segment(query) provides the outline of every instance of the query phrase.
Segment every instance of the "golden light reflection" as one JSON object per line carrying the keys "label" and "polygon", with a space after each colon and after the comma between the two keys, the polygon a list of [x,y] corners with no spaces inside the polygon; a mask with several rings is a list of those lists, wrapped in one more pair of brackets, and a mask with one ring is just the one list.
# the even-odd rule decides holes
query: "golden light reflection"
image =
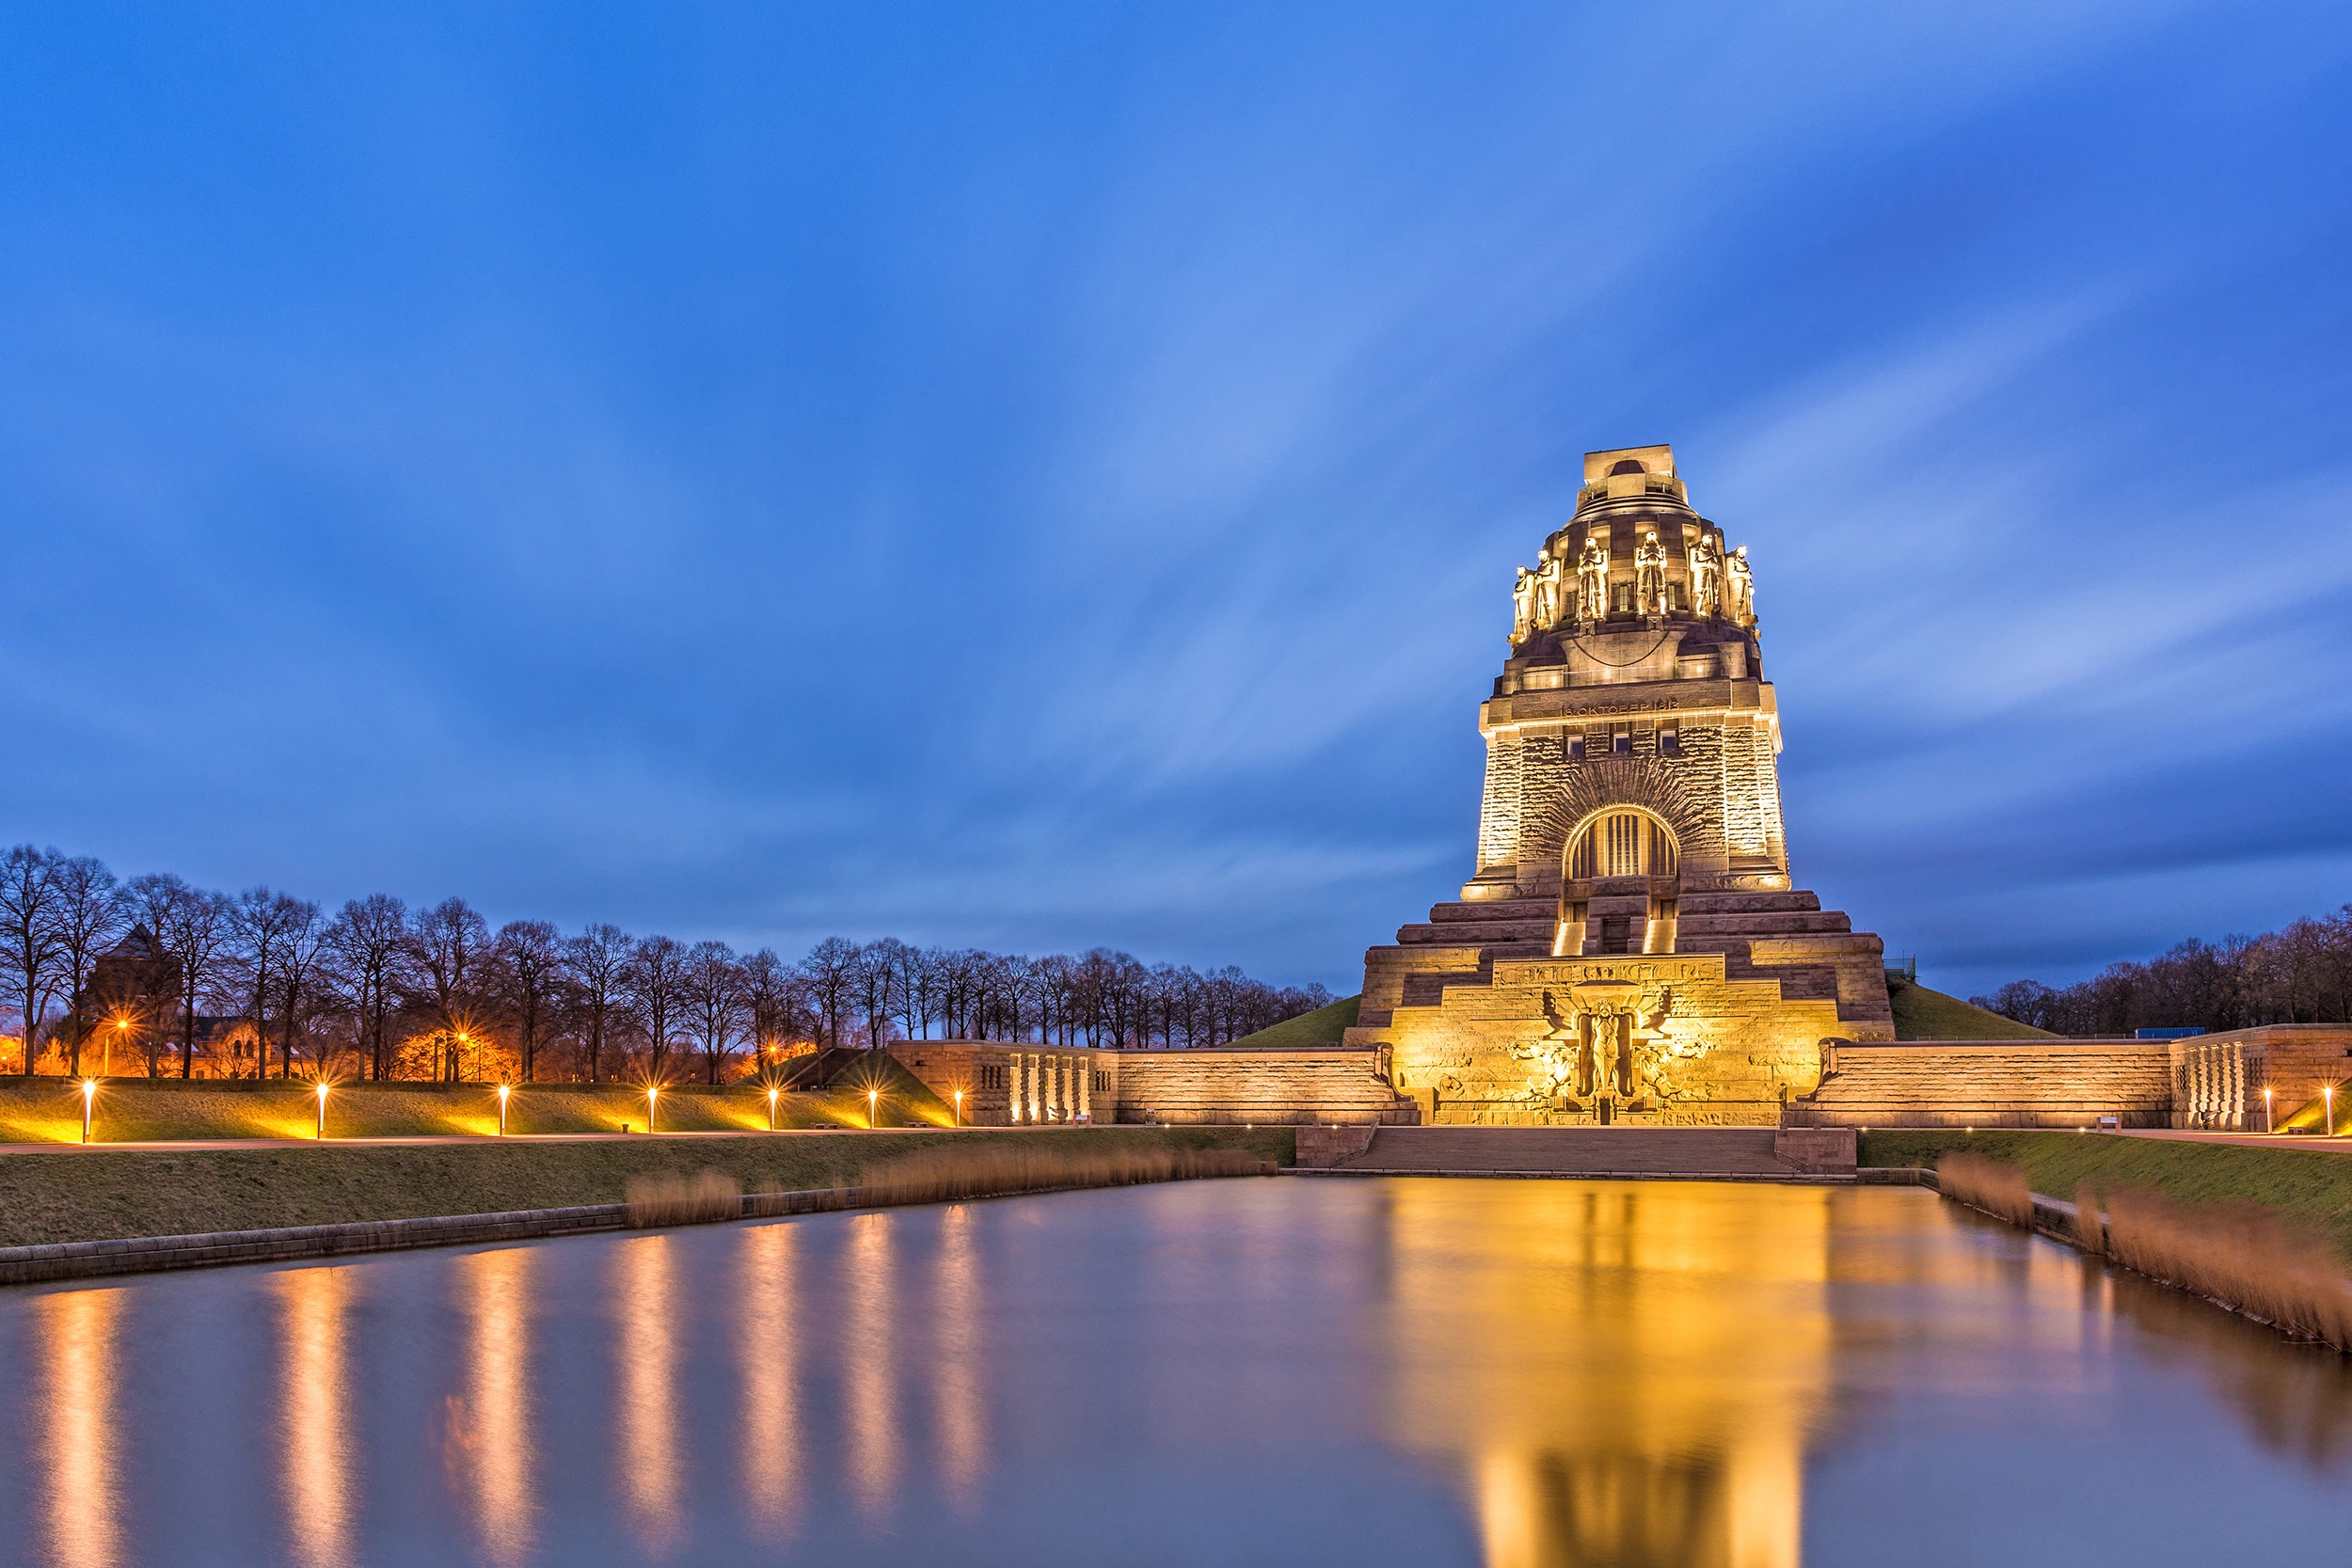
{"label": "golden light reflection", "polygon": [[353,1491],[358,1478],[350,1455],[348,1368],[345,1354],[345,1323],[354,1288],[351,1269],[304,1266],[270,1276],[285,1314],[281,1368],[279,1473],[287,1535],[294,1560],[316,1568],[340,1568],[355,1560]]}
{"label": "golden light reflection", "polygon": [[656,1235],[628,1241],[616,1247],[613,1285],[618,1306],[620,1386],[618,1392],[619,1482],[638,1542],[649,1555],[668,1556],[683,1538],[673,1291],[675,1261],[673,1238]]}
{"label": "golden light reflection", "polygon": [[863,1512],[875,1523],[886,1517],[898,1487],[900,1460],[898,1422],[897,1349],[893,1317],[895,1218],[887,1213],[864,1213],[850,1221],[848,1347],[843,1370],[849,1433],[850,1483]]}
{"label": "golden light reflection", "polygon": [[741,1463],[748,1514],[757,1532],[772,1540],[789,1532],[797,1517],[803,1476],[802,1424],[797,1400],[795,1325],[803,1320],[795,1297],[796,1227],[782,1224],[751,1227],[741,1232],[742,1317],[739,1336],[744,1404]]}
{"label": "golden light reflection", "polygon": [[47,1347],[37,1407],[47,1450],[43,1463],[34,1466],[34,1481],[42,1489],[49,1560],[61,1568],[110,1568],[122,1560],[114,1424],[115,1362],[124,1295],[115,1290],[73,1290],[34,1298],[35,1343]]}
{"label": "golden light reflection", "polygon": [[979,1499],[987,1449],[986,1407],[982,1379],[985,1348],[981,1340],[982,1288],[972,1207],[958,1203],[941,1215],[941,1239],[934,1294],[939,1466],[949,1497],[960,1513],[970,1513]]}
{"label": "golden light reflection", "polygon": [[[1476,1497],[1489,1568],[1549,1568],[1583,1562],[1673,1562],[1699,1568],[1797,1568],[1801,1550],[1803,1456],[1806,1435],[1827,1388],[1832,1328],[1826,1304],[1830,1216],[1826,1191],[1753,1192],[1712,1184],[1495,1184],[1428,1182],[1396,1185],[1390,1235],[1399,1323],[1391,1419],[1398,1442],[1460,1464]],[[1482,1242],[1501,1229],[1514,1236],[1507,1251]]]}
{"label": "golden light reflection", "polygon": [[469,1499],[478,1534],[487,1560],[501,1564],[520,1561],[530,1555],[535,1531],[535,1450],[531,1395],[530,1307],[536,1252],[518,1246],[461,1257],[455,1270],[461,1307],[469,1320],[466,1393],[453,1403],[444,1461]]}

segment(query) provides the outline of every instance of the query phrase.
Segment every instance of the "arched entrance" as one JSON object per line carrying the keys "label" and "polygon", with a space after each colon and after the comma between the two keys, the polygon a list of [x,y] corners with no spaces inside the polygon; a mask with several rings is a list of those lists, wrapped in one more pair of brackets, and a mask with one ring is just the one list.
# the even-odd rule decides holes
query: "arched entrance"
{"label": "arched entrance", "polygon": [[1641,807],[1615,805],[1594,812],[1572,829],[1564,847],[1561,894],[1552,951],[1556,957],[1675,952],[1678,915],[1679,838],[1661,817]]}

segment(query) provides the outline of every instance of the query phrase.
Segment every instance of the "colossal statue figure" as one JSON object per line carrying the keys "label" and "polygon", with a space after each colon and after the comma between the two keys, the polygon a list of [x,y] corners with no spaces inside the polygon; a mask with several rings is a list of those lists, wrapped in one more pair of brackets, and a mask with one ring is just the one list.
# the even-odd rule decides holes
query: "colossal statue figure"
{"label": "colossal statue figure", "polygon": [[1533,631],[1535,591],[1535,574],[1524,567],[1518,567],[1517,573],[1513,595],[1514,620],[1509,641],[1515,645],[1524,641]]}
{"label": "colossal statue figure", "polygon": [[1719,613],[1720,559],[1705,534],[1701,533],[1688,553],[1692,597],[1692,613],[1701,618],[1710,618]]}
{"label": "colossal statue figure", "polygon": [[1540,557],[1534,576],[1534,590],[1533,603],[1533,626],[1538,629],[1549,629],[1561,620],[1561,586],[1563,578],[1562,562],[1546,550]]}
{"label": "colossal statue figure", "polygon": [[1746,546],[1742,545],[1733,549],[1724,563],[1726,614],[1737,624],[1744,626],[1754,624],[1752,572],[1746,555]]}
{"label": "colossal statue figure", "polygon": [[1607,614],[1607,585],[1609,556],[1606,546],[1597,537],[1588,537],[1580,552],[1577,568],[1578,587],[1577,615],[1581,620],[1598,622]]}
{"label": "colossal statue figure", "polygon": [[1655,531],[1645,533],[1635,551],[1636,586],[1636,608],[1643,615],[1662,616],[1667,612],[1665,573],[1665,551]]}

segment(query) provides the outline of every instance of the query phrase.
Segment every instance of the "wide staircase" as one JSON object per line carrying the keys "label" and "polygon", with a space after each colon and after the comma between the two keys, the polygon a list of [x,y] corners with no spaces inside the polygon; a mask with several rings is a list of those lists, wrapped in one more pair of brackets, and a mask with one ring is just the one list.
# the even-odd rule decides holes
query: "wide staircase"
{"label": "wide staircase", "polygon": [[1774,1156],[1775,1133],[1772,1128],[1548,1128],[1440,1127],[1380,1127],[1364,1153],[1340,1161],[1331,1168],[1368,1172],[1612,1178],[1794,1179],[1802,1173]]}

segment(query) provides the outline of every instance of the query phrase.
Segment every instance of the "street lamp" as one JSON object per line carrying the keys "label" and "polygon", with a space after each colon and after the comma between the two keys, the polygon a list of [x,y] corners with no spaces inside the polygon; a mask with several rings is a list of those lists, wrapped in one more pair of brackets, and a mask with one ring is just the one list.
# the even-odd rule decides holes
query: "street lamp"
{"label": "street lamp", "polygon": [[656,1119],[660,1089],[658,1085],[647,1085],[648,1108],[648,1134],[657,1132]]}
{"label": "street lamp", "polygon": [[869,1104],[868,1125],[870,1131],[877,1126],[878,1090],[869,1088],[867,1097]]}
{"label": "street lamp", "polygon": [[770,1131],[777,1131],[777,1113],[779,1095],[779,1090],[772,1086],[768,1089],[767,1094],[770,1123]]}
{"label": "street lamp", "polygon": [[2273,1089],[2266,1085],[2263,1091],[2265,1109],[2265,1133],[2275,1132],[2275,1125],[2273,1117],[2273,1106],[2272,1102]]}
{"label": "street lamp", "polygon": [[316,1084],[316,1109],[315,1138],[323,1142],[325,1134],[325,1120],[330,1085],[323,1080]]}
{"label": "street lamp", "polygon": [[506,1134],[508,1104],[511,1092],[511,1085],[502,1083],[497,1086],[499,1105],[499,1117],[498,1135],[502,1136]]}
{"label": "street lamp", "polygon": [[964,1097],[964,1091],[959,1089],[954,1092],[954,1125],[961,1128],[961,1106]]}
{"label": "street lamp", "polygon": [[82,1142],[87,1145],[92,1138],[92,1124],[94,1105],[94,1096],[98,1085],[95,1078],[86,1078],[82,1085],[84,1104],[83,1113]]}
{"label": "street lamp", "polygon": [[2323,1086],[2323,1095],[2326,1106],[2328,1136],[2333,1137],[2332,1106],[2332,1084]]}

